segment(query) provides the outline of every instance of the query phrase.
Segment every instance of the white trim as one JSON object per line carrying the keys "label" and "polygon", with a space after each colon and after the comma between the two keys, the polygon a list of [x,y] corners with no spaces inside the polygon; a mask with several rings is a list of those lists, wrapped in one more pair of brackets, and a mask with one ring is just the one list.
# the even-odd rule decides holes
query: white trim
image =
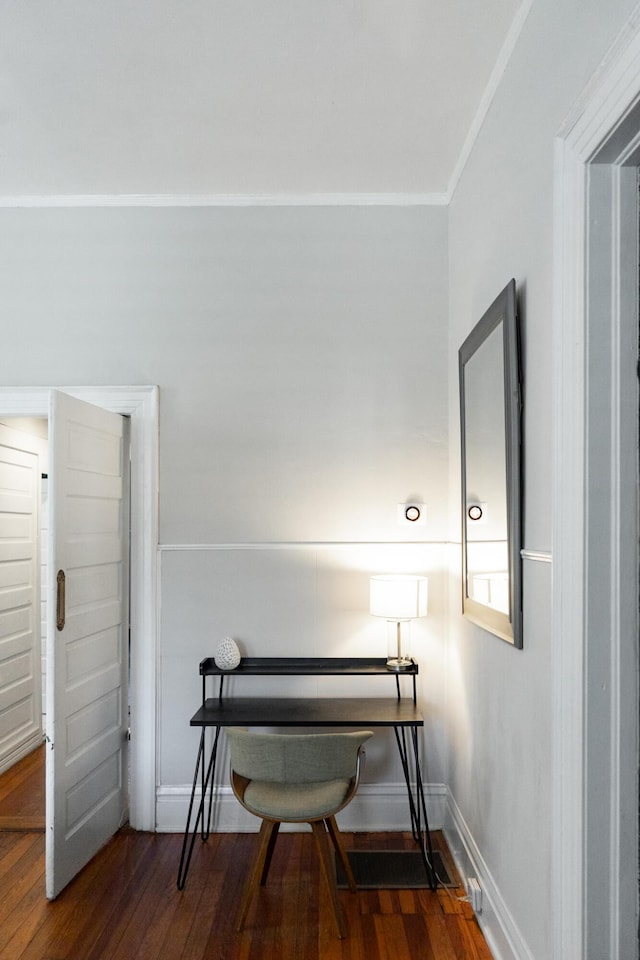
{"label": "white trim", "polygon": [[[338,818],[341,829],[355,832],[405,831],[410,830],[410,820],[406,786],[403,782],[391,783],[365,783],[360,785],[353,801],[340,813]],[[180,833],[184,832],[191,791],[191,785],[162,785],[157,789],[157,832]],[[214,788],[214,821],[211,828],[216,832],[252,832],[258,829],[259,823],[255,817],[247,813],[239,804],[228,785],[219,785]],[[444,824],[448,791],[444,784],[424,784],[425,800],[427,804],[430,830],[440,830]],[[202,791],[197,786],[196,797],[198,802]]]}
{"label": "white trim", "polygon": [[[131,629],[133,637],[131,667],[132,704],[130,757],[131,763],[130,822],[135,829],[155,830],[157,651],[156,573],[158,530],[158,389],[154,386],[65,386],[56,388],[78,398],[94,403],[131,418],[131,518],[132,526],[131,549]],[[36,416],[48,417],[50,387],[0,387],[0,417]]]}
{"label": "white trim", "polygon": [[[591,176],[590,163],[607,142],[613,143],[622,123],[640,101],[640,10],[638,6],[563,129],[556,144],[554,364],[555,406],[559,414],[554,419],[553,630],[553,804],[554,858],[552,878],[554,960],[580,960],[591,953],[593,935],[608,936],[607,958],[615,960],[637,956],[637,940],[631,948],[620,944],[619,906],[622,884],[618,849],[613,850],[620,831],[620,767],[614,752],[619,746],[623,707],[616,697],[617,673],[623,640],[617,615],[619,578],[615,575],[621,518],[617,514],[621,464],[611,463],[611,508],[606,521],[601,492],[590,490],[587,457],[591,445],[600,449],[617,426],[621,381],[615,355],[615,330],[621,319],[618,293],[619,271],[615,241],[617,210],[616,166],[629,155],[630,143],[638,140],[631,130],[616,156],[604,158]],[[589,421],[588,393],[597,383],[587,383],[590,312],[594,292],[589,273],[592,240],[588,230],[590,203],[600,204],[593,228],[602,230],[604,250],[596,247],[593,262],[611,296],[600,315],[609,318],[602,332],[613,352],[609,366],[602,359],[596,381],[610,406],[610,423],[600,429]],[[588,697],[593,652],[599,646],[588,613],[590,580],[597,569],[599,605],[609,617],[607,633],[612,650],[606,667],[598,660],[598,668],[610,671],[600,686],[604,697]],[[587,794],[594,800],[594,769],[587,763],[594,724],[611,745],[610,791],[599,790],[596,802],[587,807]],[[603,558],[588,554],[592,518],[597,512],[607,541]],[[607,862],[591,863],[588,854],[598,841],[598,837],[610,837]],[[587,896],[592,885],[597,889],[598,902],[607,912],[590,911]],[[611,456],[620,454],[617,438],[613,438]],[[602,814],[594,823],[594,806]],[[597,770],[607,761],[602,756]],[[608,702],[606,690],[613,688]]]}
{"label": "white trim", "polygon": [[406,207],[446,206],[450,200],[447,192],[435,193],[320,193],[298,194],[281,193],[269,194],[212,194],[208,195],[170,194],[113,194],[0,196],[0,208],[46,208],[121,207],[231,207],[348,206],[383,206]]}
{"label": "white trim", "polygon": [[583,163],[588,163],[607,137],[628,114],[637,100],[638,54],[639,49],[638,34],[640,30],[640,4],[638,4],[610,47],[599,68],[593,75],[578,100],[558,131],[559,139],[571,144],[573,150]]}
{"label": "white trim", "polygon": [[498,56],[483,94],[450,179],[447,192],[450,201],[452,200],[459,182],[476,142],[503,76],[533,4],[533,0],[522,0],[514,18]]}
{"label": "white trim", "polygon": [[584,336],[583,332],[584,296],[580,265],[575,262],[575,250],[584,250],[584,167],[576,162],[565,142],[556,144],[556,178],[555,243],[562,268],[555,271],[555,324],[553,358],[554,403],[559,415],[554,418],[553,445],[554,450],[552,543],[555,560],[552,592],[553,674],[552,678],[553,780],[553,828],[556,860],[552,870],[554,914],[553,955],[556,960],[582,957],[583,929],[582,881],[583,781],[583,641],[584,621],[583,600],[584,530],[583,526],[584,480],[584,405],[577,400],[584,395]]}
{"label": "white trim", "polygon": [[10,769],[13,765],[43,744],[44,740],[42,730],[40,729],[32,734],[24,741],[5,756],[0,764],[0,774]]}
{"label": "white trim", "polygon": [[550,552],[521,549],[521,558],[525,560],[537,562],[549,563],[553,562],[552,554]]}
{"label": "white trim", "polygon": [[446,545],[445,541],[404,540],[400,541],[268,541],[260,542],[164,544],[159,545],[159,552],[194,552],[248,550],[311,550],[327,548],[332,549],[349,549],[361,547],[372,548],[390,548],[441,547]]}
{"label": "white trim", "polygon": [[448,792],[445,819],[443,828],[446,840],[457,870],[463,883],[469,878],[476,878],[482,891],[482,911],[477,918],[494,960],[535,960],[502,896],[500,890],[489,869],[454,798]]}

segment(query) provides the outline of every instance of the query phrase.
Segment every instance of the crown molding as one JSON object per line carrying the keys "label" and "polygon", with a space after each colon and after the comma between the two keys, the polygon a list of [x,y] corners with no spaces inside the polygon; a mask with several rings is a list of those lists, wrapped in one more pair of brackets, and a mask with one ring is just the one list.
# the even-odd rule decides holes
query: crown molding
{"label": "crown molding", "polygon": [[519,38],[533,4],[534,0],[523,0],[515,16],[497,59],[464,143],[448,185],[447,196],[452,199],[480,132]]}
{"label": "crown molding", "polygon": [[270,194],[100,194],[0,196],[0,208],[11,209],[30,208],[139,207],[210,207],[349,206],[387,206],[404,207],[447,206],[450,196],[446,193],[275,193]]}

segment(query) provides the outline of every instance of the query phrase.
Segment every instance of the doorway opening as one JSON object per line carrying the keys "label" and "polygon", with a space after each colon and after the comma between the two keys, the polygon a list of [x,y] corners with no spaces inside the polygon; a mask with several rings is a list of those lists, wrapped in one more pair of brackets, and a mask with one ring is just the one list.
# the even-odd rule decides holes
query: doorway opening
{"label": "doorway opening", "polygon": [[[156,605],[157,585],[156,562],[158,538],[158,388],[153,386],[115,387],[60,387],[65,393],[129,418],[131,426],[131,520],[130,595],[130,704],[131,738],[129,746],[130,775],[129,819],[133,829],[155,831],[156,731]],[[0,420],[19,417],[48,418],[50,393],[56,387],[0,387]]]}
{"label": "doorway opening", "polygon": [[44,771],[45,758],[43,745],[46,727],[46,661],[47,627],[46,605],[49,449],[47,420],[32,418],[5,419],[0,424],[0,542],[2,546],[2,597],[0,603],[0,638],[3,669],[2,710],[0,729],[0,830],[44,830],[45,816]]}

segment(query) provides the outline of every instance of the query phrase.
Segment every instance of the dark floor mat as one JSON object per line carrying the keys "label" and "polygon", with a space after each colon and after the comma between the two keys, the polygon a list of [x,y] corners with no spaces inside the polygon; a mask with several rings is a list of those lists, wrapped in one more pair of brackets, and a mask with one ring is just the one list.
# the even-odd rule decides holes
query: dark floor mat
{"label": "dark floor mat", "polygon": [[[382,850],[380,851],[349,851],[348,855],[357,886],[363,889],[387,889],[428,888],[431,884],[420,851],[402,851]],[[433,864],[438,886],[452,887],[457,886],[452,880],[444,863],[442,856],[438,851],[433,851]],[[347,887],[346,879],[339,861],[336,857],[337,882],[339,887]]]}

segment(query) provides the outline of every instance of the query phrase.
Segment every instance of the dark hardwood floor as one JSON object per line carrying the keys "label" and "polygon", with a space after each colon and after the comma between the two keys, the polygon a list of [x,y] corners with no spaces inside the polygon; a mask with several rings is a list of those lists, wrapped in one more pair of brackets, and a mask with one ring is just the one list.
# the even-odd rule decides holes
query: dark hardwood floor
{"label": "dark hardwood floor", "polygon": [[[215,834],[204,844],[197,842],[185,891],[178,891],[175,884],[182,836],[121,830],[53,903],[44,897],[44,837],[40,830],[0,828],[0,960],[488,960],[492,958],[461,888],[412,890],[339,891],[349,924],[349,938],[338,940],[318,869],[311,833],[283,834],[278,841],[267,886],[255,897],[243,933],[235,933],[235,912],[257,838],[255,834]],[[410,834],[344,834],[349,849],[414,847]],[[0,776],[0,814],[4,797],[16,806],[15,817],[21,816],[17,788],[7,789]],[[437,831],[432,837],[453,872],[443,839]],[[25,800],[25,811],[33,800]]]}

